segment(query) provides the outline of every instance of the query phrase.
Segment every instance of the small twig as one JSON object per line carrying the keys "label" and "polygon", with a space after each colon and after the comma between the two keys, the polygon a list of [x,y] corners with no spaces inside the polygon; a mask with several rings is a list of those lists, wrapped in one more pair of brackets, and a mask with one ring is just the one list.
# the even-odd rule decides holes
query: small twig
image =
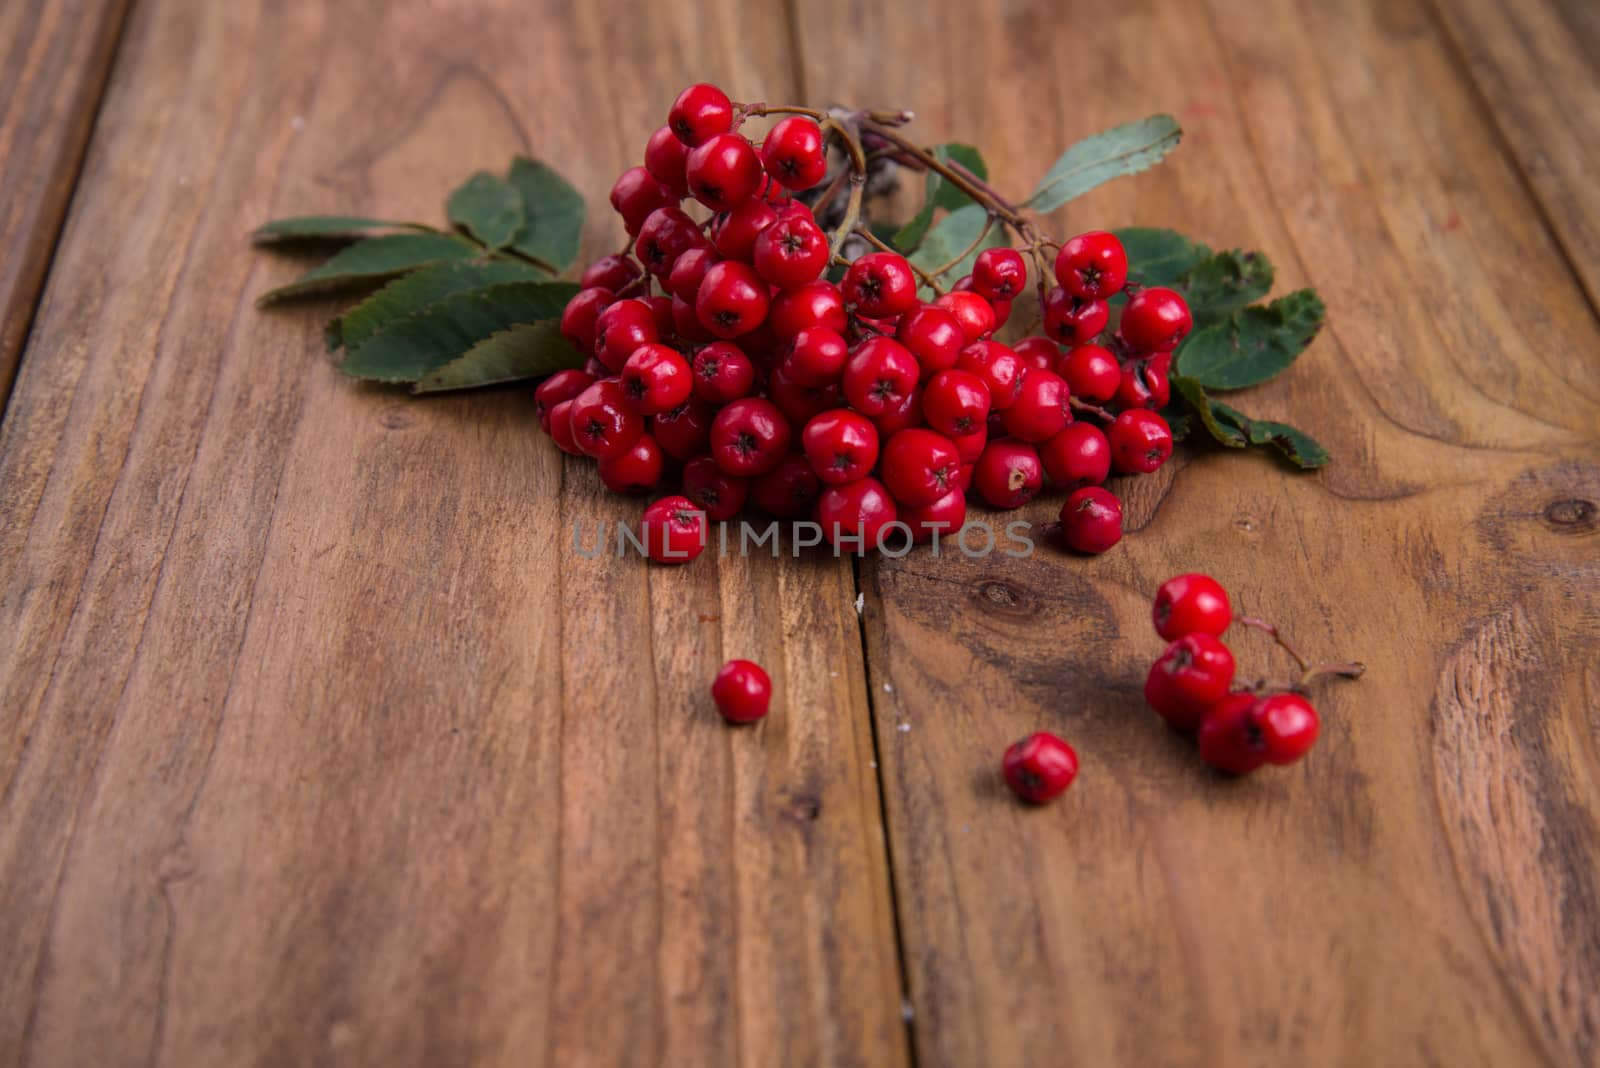
{"label": "small twig", "polygon": [[1115,417],[1108,409],[1074,397],[1069,397],[1069,403],[1073,410],[1090,414],[1109,423],[1114,421]]}
{"label": "small twig", "polygon": [[969,246],[960,253],[952,260],[931,272],[935,277],[939,277],[956,268],[969,256],[979,249],[991,230],[996,220],[996,216],[992,213],[986,216],[985,225]]}
{"label": "small twig", "polygon": [[1297,691],[1302,691],[1317,678],[1330,675],[1352,679],[1360,678],[1366,670],[1365,665],[1359,662],[1344,662],[1318,665],[1304,669],[1300,678],[1293,688]]}
{"label": "small twig", "polygon": [[1236,622],[1244,626],[1260,630],[1270,635],[1277,644],[1294,659],[1302,672],[1308,672],[1311,667],[1310,662],[1295,649],[1283,635],[1275,625],[1255,617],[1239,615],[1235,617]]}
{"label": "small twig", "polygon": [[[908,258],[908,264],[921,281],[938,295],[944,295],[946,291],[937,280],[936,276],[924,270]],[[868,227],[858,225],[855,232],[870,244],[882,251],[900,255],[899,251],[877,237]]]}

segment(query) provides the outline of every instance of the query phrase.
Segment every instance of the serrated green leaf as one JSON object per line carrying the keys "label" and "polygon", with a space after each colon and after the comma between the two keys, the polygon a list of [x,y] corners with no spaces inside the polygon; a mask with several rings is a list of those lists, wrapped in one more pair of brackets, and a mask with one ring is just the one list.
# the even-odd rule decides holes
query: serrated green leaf
{"label": "serrated green leaf", "polygon": [[252,240],[259,245],[309,239],[331,239],[354,238],[367,231],[401,229],[432,232],[432,228],[418,223],[388,221],[359,216],[329,215],[314,215],[284,218],[267,223],[252,233]]}
{"label": "serrated green leaf", "polygon": [[1214,254],[1196,262],[1175,287],[1186,297],[1197,328],[1202,328],[1226,317],[1265,296],[1271,289],[1274,279],[1274,267],[1264,254],[1239,250],[1231,250]]}
{"label": "serrated green leaf", "polygon": [[1175,361],[1177,371],[1210,389],[1239,389],[1265,382],[1288,367],[1313,339],[1323,323],[1326,307],[1314,291],[1304,288],[1265,305],[1248,307],[1213,325],[1197,331],[1180,345]]}
{"label": "serrated green leaf", "polygon": [[582,196],[555,171],[544,163],[519,156],[512,163],[509,180],[522,199],[526,220],[510,247],[550,267],[553,274],[560,274],[573,264],[578,256],[585,211]]}
{"label": "serrated green leaf", "polygon": [[526,215],[522,198],[517,189],[504,179],[486,172],[479,172],[451,193],[447,203],[447,211],[450,221],[475,237],[491,250],[497,250],[511,243],[526,223]]}
{"label": "serrated green leaf", "polygon": [[1004,228],[998,224],[990,225],[987,210],[981,205],[971,204],[949,214],[930,230],[909,261],[927,271],[934,272],[959,256],[960,260],[943,273],[958,278],[970,272],[978,253],[987,248],[1006,244]]}
{"label": "serrated green leaf", "polygon": [[902,252],[907,253],[915,251],[924,239],[932,223],[934,212],[932,204],[925,204],[923,208],[893,235],[890,243]]}
{"label": "serrated green leaf", "polygon": [[[954,211],[972,203],[972,198],[931,169],[927,174],[925,204],[934,208],[941,208],[947,211]],[[981,179],[986,180],[988,176],[987,167],[978,149],[973,146],[962,143],[947,143],[931,147],[934,157],[944,163],[954,161]]]}
{"label": "serrated green leaf", "polygon": [[1207,396],[1202,385],[1194,380],[1180,375],[1171,375],[1170,382],[1172,389],[1188,404],[1190,409],[1213,438],[1225,446],[1236,448],[1246,447],[1250,442],[1247,434],[1241,428],[1221,419],[1213,403]]}
{"label": "serrated green leaf", "polygon": [[1143,171],[1158,162],[1180,142],[1182,129],[1171,115],[1158,114],[1099,133],[1072,146],[1054,164],[1025,204],[1039,212],[1051,211],[1110,179]]}
{"label": "serrated green leaf", "polygon": [[491,335],[515,326],[557,318],[577,288],[574,284],[555,282],[511,282],[449,296],[406,318],[396,321],[351,350],[339,369],[355,377],[386,382],[413,382],[460,356]]}
{"label": "serrated green leaf", "polygon": [[1126,228],[1113,231],[1123,245],[1129,262],[1129,278],[1146,286],[1176,286],[1200,261],[1213,254],[1207,246],[1194,242],[1173,230],[1157,228]]}
{"label": "serrated green leaf", "polygon": [[381,282],[431,263],[471,259],[482,251],[470,242],[452,235],[420,233],[372,237],[343,249],[327,261],[296,281],[262,295],[257,301],[258,306],[266,306],[274,302]]}
{"label": "serrated green leaf", "polygon": [[545,277],[544,272],[528,263],[480,259],[468,261],[440,263],[418,269],[391,282],[329,323],[326,332],[329,352],[341,347],[356,347],[391,323],[419,312],[435,302],[459,293],[514,281],[535,281]]}
{"label": "serrated green leaf", "polygon": [[544,376],[562,369],[582,367],[586,357],[561,335],[558,319],[550,319],[535,323],[516,326],[492,335],[475,345],[461,356],[427,374],[413,386],[413,393],[427,393],[468,388]]}

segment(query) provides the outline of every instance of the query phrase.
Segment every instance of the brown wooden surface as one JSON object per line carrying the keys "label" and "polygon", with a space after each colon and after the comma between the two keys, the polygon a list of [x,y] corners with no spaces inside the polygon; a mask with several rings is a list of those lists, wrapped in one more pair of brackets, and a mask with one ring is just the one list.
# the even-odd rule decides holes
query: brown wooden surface
{"label": "brown wooden surface", "polygon": [[[1590,137],[1597,84],[1592,16],[1582,4],[1257,3],[657,5],[138,2],[128,22],[0,436],[0,1064],[1345,1064],[1590,1064],[1600,1055],[1600,359]],[[1058,231],[1141,222],[1270,253],[1283,288],[1314,283],[1330,303],[1330,326],[1294,372],[1241,400],[1254,413],[1291,417],[1333,448],[1333,467],[1298,477],[1261,458],[1186,451],[1160,475],[1125,487],[1131,535],[1104,558],[914,556],[861,564],[865,647],[849,564],[755,559],[664,570],[570,551],[571,524],[636,514],[530,429],[525,390],[414,402],[341,379],[320,353],[320,309],[260,314],[250,301],[296,268],[250,251],[244,231],[272,215],[321,210],[422,214],[463,174],[527,150],[555,160],[597,206],[683,82],[719,79],[738,97],[914,107],[918,137],[980,142],[998,183],[1019,191],[1075,136],[1156,109],[1179,115],[1187,138],[1162,169],[1097,190],[1050,221]],[[1151,590],[1171,572],[1204,568],[1316,652],[1364,658],[1369,677],[1327,692],[1323,741],[1303,765],[1225,783],[1140,706]],[[1042,726],[1068,736],[1085,760],[1080,783],[1054,807],[1019,808],[994,775],[1004,744]],[[766,725],[730,732],[707,714],[705,680],[733,654],[766,662],[781,698]],[[0,189],[37,180],[39,162],[5,154]],[[1241,660],[1265,669],[1268,646],[1241,639]],[[589,247],[618,236],[596,209]]]}

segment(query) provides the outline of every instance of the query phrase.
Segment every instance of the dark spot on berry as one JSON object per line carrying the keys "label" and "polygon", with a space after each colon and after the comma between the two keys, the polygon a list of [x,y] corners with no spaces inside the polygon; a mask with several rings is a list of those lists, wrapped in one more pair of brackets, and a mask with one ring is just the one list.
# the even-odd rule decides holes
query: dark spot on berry
{"label": "dark spot on berry", "polygon": [[742,454],[752,454],[758,450],[759,444],[755,436],[749,432],[740,432],[735,441],[735,448]]}

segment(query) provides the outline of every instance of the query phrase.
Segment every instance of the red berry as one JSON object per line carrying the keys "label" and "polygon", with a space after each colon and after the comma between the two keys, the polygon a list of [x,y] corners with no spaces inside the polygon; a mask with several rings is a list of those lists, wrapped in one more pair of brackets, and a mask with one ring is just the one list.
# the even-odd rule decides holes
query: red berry
{"label": "red berry", "polygon": [[1066,379],[1073,394],[1090,401],[1103,403],[1115,397],[1122,377],[1119,363],[1109,350],[1097,344],[1085,344],[1072,348],[1058,363],[1058,372]]}
{"label": "red berry", "polygon": [[730,211],[717,216],[711,231],[713,245],[722,257],[751,262],[756,244],[761,234],[778,221],[778,214],[772,205],[759,198],[751,198]]}
{"label": "red berry", "polygon": [[1036,804],[1047,803],[1063,793],[1073,782],[1078,772],[1079,763],[1076,753],[1068,743],[1048,732],[1038,732],[1025,737],[1008,748],[1003,757],[1003,775],[1008,785],[1019,797]]}
{"label": "red berry", "polygon": [[1026,263],[1019,252],[1009,247],[984,249],[976,258],[971,276],[973,292],[990,301],[1012,299],[1026,287],[1027,277]]}
{"label": "red berry", "polygon": [[900,318],[896,332],[896,339],[914,354],[920,366],[922,379],[926,381],[940,371],[954,367],[961,351],[967,343],[961,324],[949,310],[928,304],[922,304]]}
{"label": "red berry", "polygon": [[915,357],[904,346],[888,337],[873,337],[857,347],[846,364],[842,374],[841,384],[844,397],[852,407],[866,415],[874,417],[899,410],[918,385],[919,369]]}
{"label": "red berry", "polygon": [[866,477],[853,482],[825,487],[817,501],[817,519],[830,543],[836,550],[843,549],[863,553],[881,546],[888,525],[897,521],[897,509],[891,496],[877,479]]}
{"label": "red berry", "polygon": [[1314,744],[1319,734],[1320,722],[1316,709],[1304,698],[1294,693],[1279,693],[1257,701],[1250,712],[1250,718],[1263,743],[1263,755],[1268,762],[1280,765],[1290,764],[1300,759]]}
{"label": "red berry", "polygon": [[638,347],[657,341],[660,333],[653,308],[643,300],[632,299],[614,302],[602,311],[596,323],[595,355],[611,373],[620,372],[627,360]]}
{"label": "red berry", "polygon": [[685,463],[681,476],[684,493],[697,506],[703,509],[711,522],[723,522],[736,515],[746,500],[749,490],[748,480],[723,472],[711,456],[702,456]]}
{"label": "red berry", "polygon": [[1063,488],[1071,489],[1100,485],[1108,477],[1111,461],[1110,446],[1104,434],[1096,427],[1088,423],[1077,422],[1069,425],[1039,447],[1042,462],[1052,482]]}
{"label": "red berry", "polygon": [[769,314],[769,323],[774,333],[780,338],[790,338],[805,329],[822,326],[843,334],[848,325],[843,295],[838,287],[830,282],[819,280],[780,293],[772,299]]}
{"label": "red berry", "polygon": [[1060,515],[1063,538],[1067,545],[1075,551],[1091,554],[1103,553],[1115,545],[1120,539],[1122,532],[1122,512],[1120,501],[1106,489],[1096,486],[1075,490],[1063,505]]}
{"label": "red berry", "polygon": [[707,452],[713,411],[709,405],[697,398],[691,396],[690,400],[673,410],[653,417],[651,421],[651,431],[666,454],[681,462],[692,459]]}
{"label": "red berry", "polygon": [[984,380],[970,371],[951,369],[939,372],[929,379],[923,394],[923,414],[929,426],[939,432],[959,439],[985,432],[991,405],[990,391]]}
{"label": "red berry", "polygon": [[1170,401],[1171,394],[1170,379],[1171,353],[1161,353],[1146,362],[1143,369],[1143,376],[1151,396],[1151,407],[1157,410],[1164,409]]}
{"label": "red berry", "polygon": [[806,218],[790,218],[777,221],[762,232],[753,245],[753,264],[765,280],[784,289],[792,289],[818,279],[827,265],[830,253],[827,237],[814,222]]}
{"label": "red berry", "polygon": [[663,564],[685,564],[699,556],[706,546],[708,533],[706,514],[685,496],[669,496],[653,503],[644,510],[642,517],[642,529],[646,554],[653,561]]}
{"label": "red berry", "polygon": [[858,413],[843,409],[836,409],[816,415],[806,424],[801,434],[802,448],[818,478],[827,483],[838,484],[853,482],[867,475],[876,464],[879,456],[879,433],[872,422]]}
{"label": "red berry", "polygon": [[739,347],[730,342],[718,341],[707,345],[696,352],[691,363],[693,374],[693,391],[696,396],[712,405],[722,405],[749,394],[753,388],[755,371],[752,361]]}
{"label": "red berry", "polygon": [[614,292],[621,290],[641,276],[641,270],[632,260],[624,256],[612,254],[597,259],[586,268],[580,279],[580,289],[603,288]]}
{"label": "red berry", "polygon": [[818,414],[841,407],[843,403],[839,386],[834,384],[818,387],[802,385],[789,378],[784,368],[780,366],[771,371],[767,384],[767,391],[770,398],[779,408],[792,426],[803,426]]}
{"label": "red berry", "polygon": [[676,207],[663,207],[655,210],[646,218],[639,229],[635,247],[635,254],[643,266],[655,277],[662,280],[668,279],[679,257],[690,249],[709,246],[709,242],[693,219]]}
{"label": "red berry", "polygon": [[1212,577],[1200,573],[1188,573],[1173,577],[1161,585],[1154,599],[1153,620],[1157,633],[1170,642],[1193,632],[1219,636],[1230,626],[1233,617],[1231,604],[1225,588]]}
{"label": "red berry", "polygon": [[1150,473],[1160,468],[1170,456],[1173,446],[1171,431],[1165,420],[1157,413],[1143,409],[1130,409],[1117,414],[1107,433],[1112,452],[1113,463],[1117,470],[1126,473]]}
{"label": "red berry", "polygon": [[1236,775],[1248,774],[1266,761],[1265,741],[1252,714],[1257,702],[1251,694],[1227,694],[1206,709],[1201,720],[1198,738],[1198,749],[1201,759],[1214,768]]}
{"label": "red berry", "polygon": [[917,303],[917,281],[905,257],[889,252],[874,252],[863,255],[853,262],[847,270],[841,286],[846,302],[855,306],[860,314],[873,319],[892,318],[912,309]]}
{"label": "red berry", "polygon": [[786,188],[799,191],[811,188],[825,177],[827,167],[823,136],[819,124],[806,116],[791,116],[776,123],[763,142],[760,154],[767,173]]}
{"label": "red berry", "polygon": [[924,422],[921,409],[922,396],[920,387],[916,387],[899,406],[876,416],[873,420],[879,431],[881,437],[886,437],[904,429],[923,426]]}
{"label": "red berry", "polygon": [[809,462],[802,454],[790,453],[772,470],[751,481],[751,499],[758,508],[778,518],[794,518],[808,513],[821,490],[821,484]]}
{"label": "red berry", "polygon": [[659,483],[663,474],[664,459],[662,451],[653,437],[646,433],[640,435],[631,447],[620,455],[600,460],[598,466],[598,472],[603,482],[612,492],[620,494],[639,494],[651,492]]}
{"label": "red berry", "polygon": [[1074,346],[1090,343],[1103,332],[1109,323],[1109,306],[1105,300],[1076,298],[1058,286],[1050,290],[1045,299],[1043,310],[1043,324],[1045,332],[1053,339],[1062,344]]}
{"label": "red berry", "polygon": [[964,526],[967,509],[965,487],[961,485],[958,471],[957,484],[944,496],[930,504],[918,507],[908,506],[899,508],[899,519],[910,528],[913,542],[919,544],[932,541],[936,534],[940,537],[953,535]]}
{"label": "red berry", "polygon": [[1235,672],[1234,658],[1227,646],[1212,634],[1188,634],[1172,642],[1150,668],[1144,691],[1147,702],[1169,722],[1180,729],[1191,729],[1198,725],[1207,708],[1227,694]]}
{"label": "red berry", "polygon": [[1072,419],[1069,391],[1066,382],[1052,371],[1034,370],[1026,374],[1016,399],[1003,413],[1002,420],[1006,432],[1015,438],[1031,442],[1044,442],[1061,432]]}
{"label": "red berry", "polygon": [[621,384],[615,379],[604,379],[589,386],[572,401],[570,412],[573,440],[582,452],[599,460],[624,454],[644,431],[644,421],[627,399]]}
{"label": "red berry", "polygon": [[1096,231],[1078,235],[1068,240],[1062,247],[1055,262],[1055,272],[1058,283],[1074,297],[1103,300],[1121,291],[1126,281],[1128,266],[1127,256],[1120,241],[1111,233]]}
{"label": "red berry", "polygon": [[560,330],[563,336],[581,352],[588,353],[594,350],[598,329],[598,319],[603,312],[615,299],[613,292],[608,289],[592,287],[582,289],[570,299],[563,311],[560,323]]}
{"label": "red berry", "polygon": [[1011,346],[1028,370],[1043,370],[1058,373],[1057,366],[1061,360],[1061,349],[1056,343],[1045,337],[1039,336],[1029,336]]}
{"label": "red berry", "polygon": [[929,506],[957,489],[961,460],[954,444],[945,436],[930,430],[915,427],[900,430],[889,437],[883,449],[882,480],[898,504],[915,508]]}
{"label": "red berry", "polygon": [[733,127],[733,108],[728,96],[717,86],[699,82],[683,90],[676,99],[669,112],[668,125],[682,142],[689,146],[697,146],[717,135],[725,133]]}
{"label": "red berry", "polygon": [[621,217],[629,234],[636,235],[648,217],[658,209],[677,206],[678,199],[668,187],[641,167],[633,167],[623,172],[615,182],[610,193],[610,203]]}
{"label": "red berry", "polygon": [[596,377],[579,370],[570,369],[555,373],[541,383],[535,392],[535,411],[542,428],[548,433],[550,429],[550,412],[556,404],[573,399],[596,381]]}
{"label": "red berry", "polygon": [[675,134],[669,126],[662,126],[653,133],[647,143],[644,155],[644,166],[647,172],[680,199],[688,195],[685,170],[688,148]]}
{"label": "red berry", "polygon": [[956,447],[963,464],[974,464],[980,457],[987,444],[988,432],[986,424],[980,424],[977,429],[968,434],[951,436],[951,440]]}
{"label": "red berry", "polygon": [[665,280],[665,288],[676,298],[692,304],[707,273],[721,258],[712,247],[697,247],[688,249],[679,254]]}
{"label": "red berry", "polygon": [[791,341],[782,367],[786,376],[801,386],[822,387],[839,382],[844,367],[850,356],[847,343],[841,335],[825,326],[800,331]]}
{"label": "red berry", "polygon": [[1016,508],[1030,502],[1043,486],[1043,470],[1037,451],[1030,443],[999,439],[988,444],[976,464],[973,477],[973,485],[980,496],[992,507],[1004,509]]}
{"label": "red berry", "polygon": [[659,338],[664,341],[668,341],[673,338],[675,326],[672,313],[672,298],[665,295],[655,295],[640,298],[652,311],[656,324]]}
{"label": "red berry", "polygon": [[969,344],[987,336],[997,328],[998,322],[994,307],[975,292],[952,291],[937,298],[933,304],[950,312],[958,321]]}
{"label": "red berry", "polygon": [[715,415],[711,431],[711,452],[720,467],[730,474],[745,477],[761,474],[776,466],[788,449],[791,435],[790,427],[782,412],[770,400],[746,397],[732,402]]}
{"label": "red berry", "polygon": [[572,400],[558,402],[552,407],[549,414],[548,429],[552,439],[563,452],[575,455],[582,455],[574,440],[570,415]]}
{"label": "red berry", "polygon": [[715,337],[699,322],[693,302],[680,297],[674,296],[672,300],[672,314],[676,336],[684,342],[695,344],[709,342]]}
{"label": "red berry", "polygon": [[1161,287],[1143,288],[1131,297],[1123,311],[1120,329],[1125,340],[1137,351],[1167,351],[1176,347],[1190,331],[1192,324],[1190,311],[1183,297],[1172,289]]}
{"label": "red berry", "polygon": [[717,674],[711,687],[711,693],[720,713],[727,722],[739,724],[755,722],[766,716],[769,708],[772,689],[770,678],[760,666],[749,660],[735,659],[726,663]]}
{"label": "red berry", "polygon": [[1014,302],[1011,300],[997,299],[990,302],[995,318],[995,330],[999,330],[1006,325],[1010,318]]}
{"label": "red berry", "polygon": [[674,408],[688,400],[693,384],[692,373],[688,363],[674,348],[658,343],[648,343],[635,349],[622,369],[620,379],[626,401],[642,415],[656,415]]}
{"label": "red berry", "polygon": [[704,141],[690,151],[686,161],[685,172],[690,191],[696,200],[716,212],[732,211],[756,195],[764,178],[760,160],[750,142],[742,136],[734,133],[721,133]]}
{"label": "red berry", "polygon": [[720,338],[729,339],[751,332],[764,322],[769,308],[769,289],[752,266],[738,261],[722,261],[711,267],[702,283],[696,302],[697,317],[705,328]]}
{"label": "red berry", "polygon": [[1012,405],[1019,395],[1026,375],[1026,365],[1009,346],[990,340],[979,340],[971,344],[961,352],[956,365],[961,370],[971,372],[983,380],[989,391],[992,411],[1002,411]]}
{"label": "red berry", "polygon": [[1167,371],[1170,361],[1170,354],[1163,354],[1159,357],[1136,363],[1122,370],[1115,398],[1118,405],[1123,408],[1144,408],[1161,409],[1170,401],[1170,387]]}

